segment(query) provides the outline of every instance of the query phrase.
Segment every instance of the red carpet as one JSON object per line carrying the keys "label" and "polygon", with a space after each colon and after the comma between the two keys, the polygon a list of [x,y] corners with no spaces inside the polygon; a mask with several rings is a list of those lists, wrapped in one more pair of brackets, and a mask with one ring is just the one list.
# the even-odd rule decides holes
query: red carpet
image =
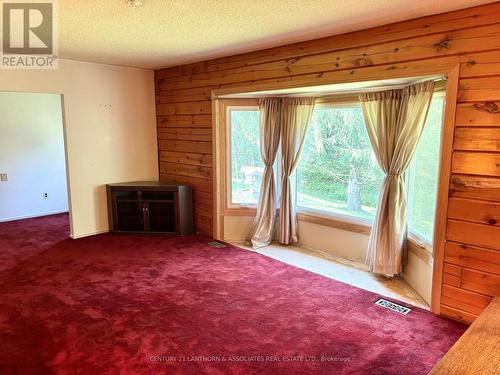
{"label": "red carpet", "polygon": [[206,246],[208,239],[203,237],[176,238],[100,235],[77,240],[66,239],[68,228],[66,214],[49,217],[0,224],[0,373],[5,374],[154,374],[426,374],[465,330],[465,326],[418,309],[404,316],[374,305],[377,295],[282,263],[258,254],[232,247],[217,249]]}

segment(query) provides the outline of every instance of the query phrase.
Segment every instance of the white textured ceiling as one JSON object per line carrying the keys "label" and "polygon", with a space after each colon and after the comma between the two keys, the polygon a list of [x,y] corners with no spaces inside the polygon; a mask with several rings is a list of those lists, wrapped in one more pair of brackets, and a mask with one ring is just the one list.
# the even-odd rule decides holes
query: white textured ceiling
{"label": "white textured ceiling", "polygon": [[139,8],[130,7],[125,0],[59,0],[59,54],[61,58],[147,68],[165,67],[245,52],[357,30],[423,16],[493,2],[489,0],[144,0],[144,6]]}

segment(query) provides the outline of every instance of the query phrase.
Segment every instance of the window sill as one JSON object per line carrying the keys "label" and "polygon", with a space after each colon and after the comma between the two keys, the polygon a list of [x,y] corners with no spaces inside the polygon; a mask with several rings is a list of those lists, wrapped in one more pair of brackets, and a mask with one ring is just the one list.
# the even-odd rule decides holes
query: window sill
{"label": "window sill", "polygon": [[326,216],[314,213],[302,211],[297,213],[297,217],[299,221],[302,221],[320,225],[342,230],[363,234],[370,234],[371,230],[371,225],[366,223],[362,223],[356,222],[334,217],[326,217]]}
{"label": "window sill", "polygon": [[[301,221],[324,226],[351,232],[369,235],[371,231],[371,225],[367,223],[356,222],[337,217],[322,215],[323,214],[306,211],[299,211],[297,213],[297,217],[298,221]],[[424,243],[413,236],[408,238],[408,251],[414,254],[429,265],[432,265],[433,261],[432,252],[432,246]],[[249,206],[241,206],[239,207],[229,207],[224,209],[223,216],[229,216],[254,217],[256,214],[256,208]]]}
{"label": "window sill", "polygon": [[433,265],[432,247],[426,244],[422,243],[415,238],[409,237],[407,243],[408,243],[407,247],[408,251],[412,253],[429,265]]}
{"label": "window sill", "polygon": [[[308,211],[301,211],[297,212],[297,219],[300,221],[307,222],[320,225],[343,230],[363,234],[369,235],[371,231],[371,225],[367,223],[357,222],[337,217],[323,215],[320,213],[316,213]],[[242,206],[240,207],[228,207],[223,210],[223,216],[256,216],[256,208]]]}
{"label": "window sill", "polygon": [[256,214],[256,208],[251,206],[240,206],[238,207],[227,207],[223,209],[222,215],[225,216],[255,216]]}

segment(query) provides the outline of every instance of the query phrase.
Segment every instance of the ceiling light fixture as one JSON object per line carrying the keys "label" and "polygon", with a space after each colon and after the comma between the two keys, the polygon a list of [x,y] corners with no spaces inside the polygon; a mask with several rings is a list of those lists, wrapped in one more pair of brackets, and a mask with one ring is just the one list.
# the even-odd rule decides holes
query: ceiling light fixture
{"label": "ceiling light fixture", "polygon": [[144,4],[144,0],[127,0],[128,5],[133,7],[136,8],[142,7]]}

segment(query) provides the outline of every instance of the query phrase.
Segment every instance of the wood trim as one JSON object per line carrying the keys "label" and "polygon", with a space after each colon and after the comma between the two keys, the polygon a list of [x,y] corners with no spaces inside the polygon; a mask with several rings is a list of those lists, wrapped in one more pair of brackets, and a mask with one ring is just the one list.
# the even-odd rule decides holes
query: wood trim
{"label": "wood trim", "polygon": [[255,216],[256,210],[251,208],[238,208],[228,207],[227,165],[227,108],[232,106],[236,107],[241,106],[254,106],[258,105],[258,100],[254,98],[223,98],[217,99],[214,95],[213,104],[213,122],[214,126],[212,146],[213,148],[213,172],[215,177],[213,182],[214,188],[214,218],[215,216],[213,233],[215,238],[219,240],[224,240],[224,216]]}
{"label": "wood trim", "polygon": [[224,226],[224,222],[221,213],[222,210],[220,197],[218,193],[221,189],[220,185],[222,180],[221,175],[222,172],[220,168],[220,152],[217,146],[218,144],[218,140],[225,138],[221,138],[219,121],[225,121],[224,118],[220,120],[221,117],[225,117],[221,108],[222,105],[220,100],[212,100],[212,123],[214,128],[212,132],[213,173],[214,177],[213,182],[213,205],[214,209],[213,216],[213,237],[217,240],[223,240]]}
{"label": "wood trim", "polygon": [[[241,98],[236,99],[221,99],[221,112],[224,114],[220,118],[222,122],[218,125],[221,129],[221,141],[218,145],[218,150],[221,154],[220,163],[219,167],[222,173],[221,177],[224,181],[221,181],[221,194],[223,212],[242,210],[244,211],[252,208],[239,207],[237,208],[229,205],[229,182],[228,180],[230,171],[228,167],[229,160],[227,156],[231,153],[230,146],[230,140],[231,134],[228,126],[230,121],[227,117],[228,112],[230,107],[238,108],[253,107],[258,106],[258,99],[254,98]],[[240,216],[247,216],[245,213]]]}
{"label": "wood trim", "polygon": [[407,245],[407,250],[415,255],[427,264],[432,265],[433,263],[432,253],[432,249],[425,246],[426,245],[423,246],[413,239],[412,238],[408,238]]}
{"label": "wood trim", "polygon": [[297,215],[297,220],[315,224],[352,232],[356,233],[365,234],[369,235],[371,231],[371,226],[367,224],[355,223],[340,219],[331,217],[332,218],[327,218],[316,214],[304,213],[299,212]]}
{"label": "wood trim", "polygon": [[431,311],[437,314],[440,313],[444,250],[446,238],[445,234],[446,232],[448,197],[451,173],[451,165],[454,136],[456,107],[458,91],[460,66],[457,65],[447,73],[447,85],[441,145],[440,170],[438,184],[435,220],[433,248],[433,272],[431,296]]}
{"label": "wood trim", "polygon": [[221,215],[224,216],[242,216],[255,217],[256,215],[256,211],[258,211],[254,208],[246,207],[241,207],[237,208],[226,208],[222,211]]}

